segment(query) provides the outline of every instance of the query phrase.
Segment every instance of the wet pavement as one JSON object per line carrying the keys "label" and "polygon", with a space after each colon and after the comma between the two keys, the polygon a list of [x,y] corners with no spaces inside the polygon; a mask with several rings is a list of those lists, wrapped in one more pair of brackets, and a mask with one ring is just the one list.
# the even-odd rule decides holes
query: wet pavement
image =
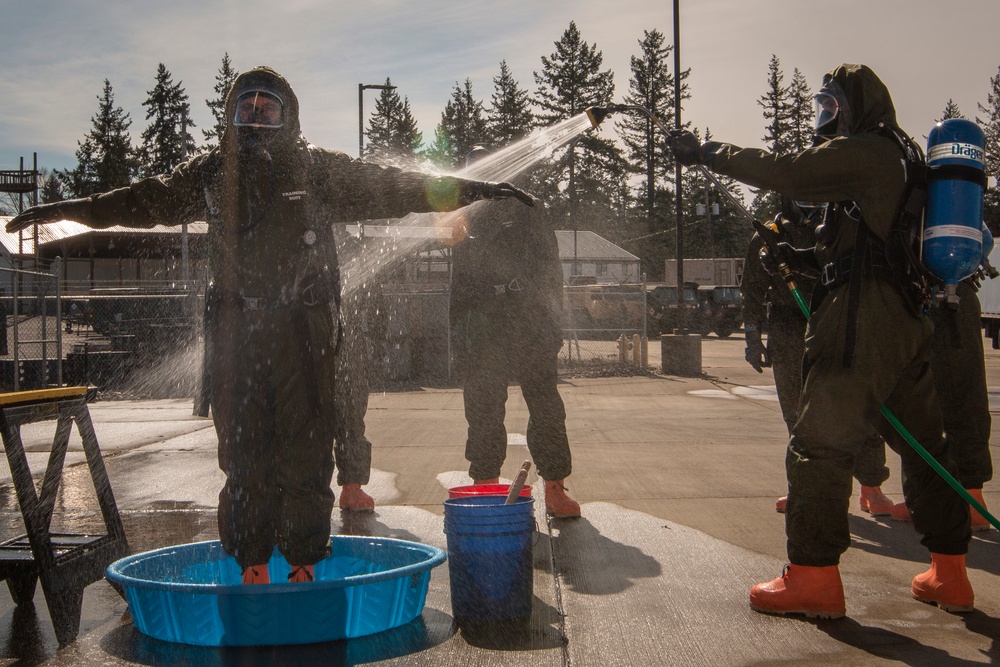
{"label": "wet pavement", "polygon": [[[743,339],[703,340],[703,377],[569,378],[560,385],[568,412],[575,471],[566,484],[584,507],[581,519],[549,521],[536,509],[533,610],[530,625],[458,629],[453,623],[447,563],[433,570],[424,614],[405,626],[365,638],[305,646],[246,649],[213,649],[166,643],[141,635],[132,625],[125,602],[104,580],[90,585],[85,592],[80,633],[75,641],[59,648],[40,587],[33,608],[16,608],[7,593],[0,592],[0,665],[623,665],[967,665],[1000,663],[1000,536],[995,529],[975,535],[968,559],[978,611],[954,616],[910,599],[909,580],[929,562],[911,525],[861,513],[854,498],[851,509],[852,547],[841,560],[849,617],[833,621],[809,621],[756,614],[746,604],[750,585],[779,575],[784,562],[783,518],[774,512],[774,497],[784,494],[784,429],[769,372],[758,376],[743,360]],[[132,552],[217,538],[216,505],[223,478],[217,467],[212,421],[193,417],[191,400],[94,402],[91,412]],[[431,389],[372,395],[367,433],[375,444],[370,492],[377,500],[376,513],[334,513],[331,533],[399,537],[446,548],[441,505],[450,487],[469,483],[464,458],[465,427],[460,390]],[[72,441],[52,527],[75,532],[100,529],[102,522],[78,441]],[[504,474],[512,478],[528,454],[522,438],[528,413],[517,389],[512,387],[507,423],[511,438]],[[5,537],[24,532],[5,462],[0,467],[0,529]],[[34,471],[43,470],[52,433],[42,423],[21,429]],[[901,501],[898,457],[888,453],[892,476],[883,489]],[[1000,351],[986,350],[990,386],[1000,388]],[[987,507],[1000,509],[1000,482],[985,486]],[[536,498],[542,489],[532,474]]]}

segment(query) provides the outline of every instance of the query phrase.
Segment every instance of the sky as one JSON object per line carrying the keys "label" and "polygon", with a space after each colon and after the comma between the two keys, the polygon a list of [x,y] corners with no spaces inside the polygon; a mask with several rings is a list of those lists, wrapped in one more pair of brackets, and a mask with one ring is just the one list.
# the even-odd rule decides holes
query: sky
{"label": "sky", "polygon": [[[40,168],[74,168],[78,143],[90,131],[105,78],[112,83],[116,104],[130,114],[134,144],[147,124],[143,102],[154,85],[158,64],[163,63],[189,94],[196,137],[214,122],[204,101],[214,97],[215,76],[227,51],[236,69],[242,71],[268,64],[287,78],[300,100],[302,132],[312,144],[358,155],[358,84],[381,84],[388,76],[408,102],[428,143],[456,84],[470,78],[474,96],[488,104],[503,59],[522,88],[534,93],[542,56],[550,56],[572,20],[585,41],[603,53],[603,68],[615,72],[617,102],[628,92],[630,65],[646,30],[659,30],[673,43],[673,3],[669,0],[463,0],[281,0],[174,0],[167,2],[104,0],[0,0],[3,21],[0,25],[0,89],[6,102],[0,118],[0,169],[17,169],[22,156],[28,169],[36,152]],[[745,146],[761,146],[765,123],[757,99],[766,91],[768,62],[776,54],[788,83],[797,67],[816,91],[825,72],[846,61],[871,66],[891,90],[901,126],[921,143],[951,98],[966,116],[974,119],[1000,69],[1000,0],[680,0],[681,68],[690,68],[691,94],[682,117],[718,140]],[[378,91],[365,92],[365,116],[373,109]],[[613,125],[605,122],[600,132],[614,134]]]}

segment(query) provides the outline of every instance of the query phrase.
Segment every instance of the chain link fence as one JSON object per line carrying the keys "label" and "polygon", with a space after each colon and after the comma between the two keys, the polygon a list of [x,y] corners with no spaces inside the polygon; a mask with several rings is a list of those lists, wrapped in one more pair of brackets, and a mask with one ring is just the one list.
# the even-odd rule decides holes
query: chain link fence
{"label": "chain link fence", "polygon": [[645,373],[648,364],[646,336],[649,322],[647,316],[646,290],[644,284],[610,285],[568,285],[564,289],[564,344],[559,357],[559,371],[564,375]]}
{"label": "chain link fence", "polygon": [[59,279],[62,267],[58,259],[35,270],[0,268],[0,362],[0,387],[4,391],[22,391],[62,385],[96,386],[101,392],[163,397],[193,395],[197,383],[204,290],[199,285],[179,286],[161,283],[138,284],[127,288],[75,288],[64,292]]}

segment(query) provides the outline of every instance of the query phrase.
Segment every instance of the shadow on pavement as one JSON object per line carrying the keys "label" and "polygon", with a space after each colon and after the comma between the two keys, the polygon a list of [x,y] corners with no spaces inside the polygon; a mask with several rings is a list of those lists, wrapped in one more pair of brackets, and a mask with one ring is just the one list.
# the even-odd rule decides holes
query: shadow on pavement
{"label": "shadow on pavement", "polygon": [[835,640],[864,651],[876,657],[885,659],[897,663],[915,666],[933,665],[937,667],[956,667],[982,664],[950,655],[948,651],[924,644],[919,641],[884,628],[862,625],[849,617],[844,619],[820,621],[808,621]]}
{"label": "shadow on pavement", "polygon": [[216,666],[263,667],[322,665],[334,667],[370,663],[413,654],[443,643],[454,634],[451,617],[437,610],[425,609],[422,615],[406,625],[367,637],[311,645],[263,647],[202,647],[164,642],[143,635],[130,624],[123,625],[109,632],[100,642],[101,649],[109,654],[132,663],[154,667],[212,667]]}
{"label": "shadow on pavement", "polygon": [[558,536],[550,538],[558,574],[574,592],[591,595],[607,595],[619,593],[631,587],[634,579],[659,577],[662,571],[660,563],[637,547],[621,544],[604,536],[585,517],[571,520],[553,520],[551,528],[558,529]]}

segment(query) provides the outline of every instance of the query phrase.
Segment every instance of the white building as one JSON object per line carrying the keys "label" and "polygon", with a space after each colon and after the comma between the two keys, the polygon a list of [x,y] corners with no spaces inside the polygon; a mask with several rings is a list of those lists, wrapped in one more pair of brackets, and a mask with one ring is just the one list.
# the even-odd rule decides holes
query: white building
{"label": "white building", "polygon": [[[556,235],[559,248],[559,255],[563,270],[564,282],[568,284],[571,276],[592,278],[598,283],[637,283],[641,281],[640,258],[593,232],[587,231],[557,230]],[[577,268],[574,272],[574,262]]]}

